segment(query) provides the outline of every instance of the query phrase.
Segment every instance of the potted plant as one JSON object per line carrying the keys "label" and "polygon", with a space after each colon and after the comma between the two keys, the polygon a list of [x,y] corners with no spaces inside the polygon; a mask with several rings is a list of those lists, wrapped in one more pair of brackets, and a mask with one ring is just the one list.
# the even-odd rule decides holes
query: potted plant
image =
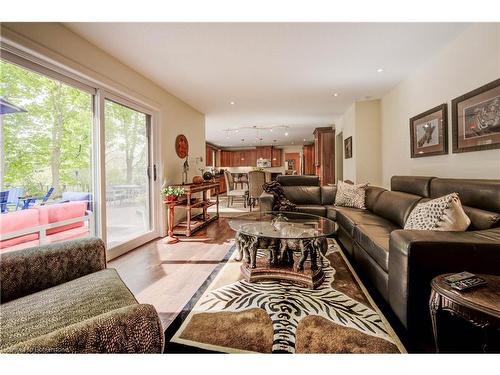
{"label": "potted plant", "polygon": [[184,194],[184,190],[182,187],[176,186],[168,186],[162,190],[162,194],[165,196],[166,202],[173,202],[177,200],[180,195]]}

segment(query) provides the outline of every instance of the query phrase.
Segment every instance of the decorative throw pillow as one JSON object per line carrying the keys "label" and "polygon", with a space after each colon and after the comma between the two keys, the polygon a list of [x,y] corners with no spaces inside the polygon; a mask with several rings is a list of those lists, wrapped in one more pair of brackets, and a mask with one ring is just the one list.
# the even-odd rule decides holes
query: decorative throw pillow
{"label": "decorative throw pillow", "polygon": [[356,208],[365,209],[365,191],[368,184],[359,184],[355,185],[343,182],[339,180],[337,184],[337,190],[335,200],[335,205],[337,206],[352,207]]}
{"label": "decorative throw pillow", "polygon": [[424,203],[417,204],[410,214],[403,229],[443,231],[465,231],[471,223],[469,218],[464,211],[457,193],[453,193]]}

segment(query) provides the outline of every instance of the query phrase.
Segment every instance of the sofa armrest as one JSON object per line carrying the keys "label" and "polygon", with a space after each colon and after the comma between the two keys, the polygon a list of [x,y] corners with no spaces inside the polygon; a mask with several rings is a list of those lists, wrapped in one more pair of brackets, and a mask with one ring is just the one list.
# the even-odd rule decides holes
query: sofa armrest
{"label": "sofa armrest", "polygon": [[260,195],[259,199],[259,203],[260,211],[272,211],[273,204],[274,200],[274,196],[273,195],[269,193],[264,192]]}
{"label": "sofa armrest", "polygon": [[436,276],[443,273],[461,272],[465,270],[475,273],[500,274],[500,228],[480,231],[457,232],[421,231],[399,230],[393,231],[390,236],[389,247],[389,302],[393,310],[409,331],[418,332],[423,328],[430,329],[429,319],[428,302],[430,295],[430,281]]}
{"label": "sofa armrest", "polygon": [[98,238],[85,238],[48,245],[14,251],[5,252],[1,254],[0,271],[1,293],[0,298],[2,303],[40,291],[106,268],[105,244]]}
{"label": "sofa armrest", "polygon": [[40,336],[31,339],[3,349],[2,353],[162,353],[164,344],[164,335],[162,326],[156,310],[152,305],[142,304],[136,304],[120,308],[57,330],[53,332]]}

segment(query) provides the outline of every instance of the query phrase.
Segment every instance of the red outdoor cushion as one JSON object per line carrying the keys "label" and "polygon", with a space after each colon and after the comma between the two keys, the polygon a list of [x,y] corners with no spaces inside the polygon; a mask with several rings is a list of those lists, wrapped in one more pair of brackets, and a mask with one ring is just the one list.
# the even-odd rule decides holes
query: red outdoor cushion
{"label": "red outdoor cushion", "polygon": [[[4,235],[9,233],[18,231],[23,229],[35,227],[40,225],[38,211],[34,209],[28,209],[1,214],[0,215],[0,234]],[[34,233],[6,240],[0,241],[0,249],[2,249],[22,243],[38,239],[38,233]]]}
{"label": "red outdoor cushion", "polygon": [[[40,223],[49,224],[74,218],[86,216],[87,202],[83,201],[74,201],[72,202],[68,202],[34,207],[39,211],[39,217]],[[49,235],[67,230],[84,226],[83,219],[82,221],[53,228],[47,230],[47,235]]]}

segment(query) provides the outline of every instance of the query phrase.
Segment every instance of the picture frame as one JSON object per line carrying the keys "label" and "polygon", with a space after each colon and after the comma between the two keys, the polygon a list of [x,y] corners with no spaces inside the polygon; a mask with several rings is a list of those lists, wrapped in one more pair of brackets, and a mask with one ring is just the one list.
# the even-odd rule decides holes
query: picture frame
{"label": "picture frame", "polygon": [[452,100],[452,131],[453,153],[458,153],[496,149],[500,148],[500,79],[491,82]]}
{"label": "picture frame", "polygon": [[448,111],[447,104],[444,103],[435,107],[413,117],[409,119],[410,139],[410,157],[414,158],[443,155],[448,154]]}
{"label": "picture frame", "polygon": [[350,136],[344,140],[344,155],[345,159],[353,158],[352,157],[352,136]]}

